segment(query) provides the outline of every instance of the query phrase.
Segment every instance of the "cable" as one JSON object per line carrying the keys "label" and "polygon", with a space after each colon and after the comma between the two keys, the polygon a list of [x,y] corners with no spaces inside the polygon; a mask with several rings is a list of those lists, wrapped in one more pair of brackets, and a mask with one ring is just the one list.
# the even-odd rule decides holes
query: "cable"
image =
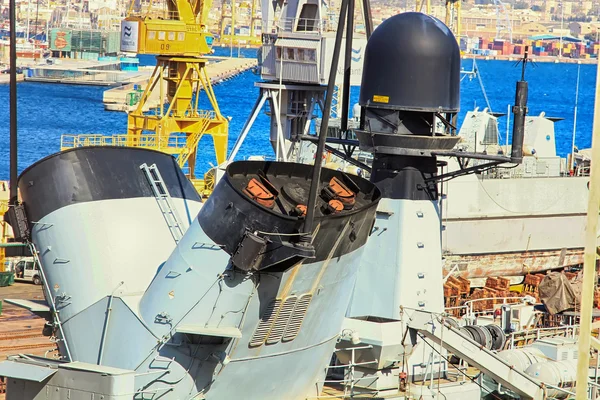
{"label": "cable", "polygon": [[479,81],[486,104],[491,114],[492,110],[484,85],[483,84],[483,83],[479,69],[476,63],[475,59],[473,59],[474,66],[474,70]]}

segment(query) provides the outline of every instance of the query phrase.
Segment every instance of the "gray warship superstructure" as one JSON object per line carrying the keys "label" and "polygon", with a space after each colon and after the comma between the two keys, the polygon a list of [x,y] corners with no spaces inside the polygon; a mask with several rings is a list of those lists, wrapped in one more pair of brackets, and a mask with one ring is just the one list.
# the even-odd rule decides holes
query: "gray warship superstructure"
{"label": "gray warship superstructure", "polygon": [[331,357],[353,287],[359,261],[372,226],[379,192],[370,182],[327,169],[322,170],[314,232],[303,235],[307,197],[310,190],[312,167],[300,164],[269,162],[234,162],[198,214],[198,196],[170,156],[149,150],[99,147],[77,149],[53,155],[29,167],[20,177],[20,188],[31,226],[31,238],[41,263],[48,299],[56,308],[56,335],[66,362],[43,360],[4,364],[1,373],[10,377],[23,377],[13,371],[25,368],[46,378],[27,381],[22,388],[8,380],[9,399],[21,393],[31,393],[31,399],[45,398],[45,390],[61,390],[65,380],[78,379],[79,373],[100,386],[86,389],[76,385],[67,386],[73,399],[87,391],[110,398],[136,398],[159,393],[166,399],[197,398],[302,399],[319,391],[317,383],[322,377]]}
{"label": "gray warship superstructure", "polygon": [[[82,147],[52,155],[25,169],[18,182],[23,203],[14,207],[17,236],[29,243],[42,270],[51,324],[63,359],[19,357],[0,365],[0,375],[8,377],[8,398],[43,399],[49,391],[58,398],[161,399],[300,399],[318,395],[350,301],[360,260],[374,222],[380,191],[370,181],[341,172],[298,163],[255,161],[230,162],[210,198],[200,208],[200,199],[171,156],[142,148]],[[333,57],[329,85],[334,83],[337,59]],[[337,31],[335,54],[340,52],[341,30]],[[324,106],[331,107],[331,89]],[[322,153],[325,134],[319,144]]]}
{"label": "gray warship superstructure", "polygon": [[[481,354],[466,337],[448,327],[444,319],[443,274],[441,238],[442,218],[439,202],[441,196],[439,182],[476,171],[482,171],[498,164],[520,164],[527,96],[527,82],[518,82],[513,151],[510,157],[454,150],[460,138],[456,133],[456,116],[459,110],[460,76],[460,52],[455,37],[445,25],[435,18],[419,13],[403,13],[387,20],[375,30],[367,45],[360,96],[361,113],[360,128],[355,131],[361,150],[374,153],[370,180],[383,192],[373,233],[366,246],[369,256],[362,259],[352,299],[336,355],[341,364],[352,366],[352,376],[344,381],[344,386],[353,393],[376,398],[431,398],[441,394],[448,399],[476,399],[486,395],[478,385],[466,382],[429,385],[428,379],[447,379],[450,368],[448,352],[458,356],[526,397],[540,396],[540,386],[528,377],[520,376],[490,353]],[[447,174],[439,173],[447,158],[458,158],[462,167]],[[503,345],[504,332],[498,326],[488,334],[497,350]],[[466,160],[480,159],[482,164],[466,167]],[[405,38],[399,43],[392,38]]]}
{"label": "gray warship superstructure", "polygon": [[[9,398],[103,399],[291,399],[322,398],[320,391],[334,346],[339,359],[351,366],[352,376],[341,383],[351,396],[364,391],[368,397],[468,400],[482,398],[495,389],[513,397],[540,399],[563,396],[563,391],[540,365],[516,365],[489,350],[502,348],[502,328],[469,327],[468,334],[451,324],[443,313],[440,181],[505,164],[519,164],[523,158],[522,148],[527,98],[527,82],[518,81],[511,157],[452,150],[458,141],[455,120],[459,105],[460,57],[455,37],[440,20],[418,13],[405,13],[386,20],[373,35],[367,47],[361,95],[362,111],[357,135],[362,150],[373,153],[372,182],[334,170],[286,162],[249,161],[229,163],[212,196],[193,217],[200,203],[171,157],[145,149],[83,148],[52,155],[23,172],[19,182],[28,219],[22,212],[19,225],[40,261],[54,326],[64,361],[19,355],[0,365],[0,374],[8,377]],[[449,352],[486,374],[486,382],[449,380]],[[443,156],[461,159],[459,170],[439,173]],[[138,236],[155,230],[162,235],[149,250]],[[317,156],[325,146],[326,114],[318,141]],[[324,111],[328,111],[334,81],[331,73]],[[539,343],[546,353],[553,353],[561,343]],[[121,226],[121,205],[125,206],[129,223]],[[126,228],[127,240],[113,232],[117,226]],[[484,160],[481,164],[466,166],[465,159]],[[136,253],[151,252],[137,265]],[[343,0],[341,21],[349,2]],[[572,385],[572,376],[558,383]],[[399,42],[396,36],[414,39]]]}

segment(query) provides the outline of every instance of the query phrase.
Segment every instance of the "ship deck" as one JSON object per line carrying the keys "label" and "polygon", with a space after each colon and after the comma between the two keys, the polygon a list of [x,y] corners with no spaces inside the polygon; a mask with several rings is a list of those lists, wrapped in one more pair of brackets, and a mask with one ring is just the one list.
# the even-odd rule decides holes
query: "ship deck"
{"label": "ship deck", "polygon": [[[4,360],[10,355],[21,353],[50,357],[57,354],[56,350],[56,346],[49,338],[42,335],[42,329],[46,321],[24,309],[3,302],[0,317],[0,361]],[[26,282],[15,282],[14,286],[0,287],[0,301],[8,298],[32,300],[43,300],[44,298],[41,285],[36,285]],[[4,387],[0,382],[0,400],[5,400]]]}

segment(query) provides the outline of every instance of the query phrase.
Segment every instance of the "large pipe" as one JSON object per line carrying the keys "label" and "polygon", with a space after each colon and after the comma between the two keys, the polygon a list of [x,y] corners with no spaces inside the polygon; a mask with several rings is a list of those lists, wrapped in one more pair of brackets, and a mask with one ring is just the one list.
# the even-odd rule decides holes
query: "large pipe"
{"label": "large pipe", "polygon": [[511,155],[511,162],[520,163],[523,158],[523,147],[525,124],[525,118],[527,109],[528,85],[527,81],[518,81],[516,87],[515,104],[512,111],[514,116]]}
{"label": "large pipe", "polygon": [[15,0],[9,0],[10,36],[10,50],[9,55],[10,63],[10,102],[9,106],[10,110],[10,177],[9,200],[9,205],[16,205],[18,200],[17,183],[17,95],[17,81],[16,70],[17,66],[16,43],[16,7]]}
{"label": "large pipe", "polygon": [[513,133],[512,138],[511,161],[515,163],[520,163],[523,158],[523,146],[525,127],[525,119],[527,111],[528,88],[528,84],[525,80],[525,70],[527,62],[528,52],[528,48],[526,45],[522,65],[522,75],[521,80],[517,82],[516,86],[515,103],[513,107]]}
{"label": "large pipe", "polygon": [[351,88],[350,84],[351,76],[352,48],[353,40],[354,18],[354,0],[350,0],[348,6],[347,20],[345,49],[344,72],[343,80],[342,101],[341,126],[341,130],[344,134],[348,128],[349,102],[350,92]]}
{"label": "large pipe", "polygon": [[340,53],[341,43],[344,28],[345,18],[349,0],[342,0],[339,18],[339,25],[337,29],[331,68],[330,71],[325,102],[316,153],[315,154],[315,161],[313,169],[312,180],[307,207],[307,211],[306,222],[304,228],[305,233],[312,234],[313,228],[317,194],[320,187],[319,183],[322,165],[322,155],[324,151],[334,89]]}

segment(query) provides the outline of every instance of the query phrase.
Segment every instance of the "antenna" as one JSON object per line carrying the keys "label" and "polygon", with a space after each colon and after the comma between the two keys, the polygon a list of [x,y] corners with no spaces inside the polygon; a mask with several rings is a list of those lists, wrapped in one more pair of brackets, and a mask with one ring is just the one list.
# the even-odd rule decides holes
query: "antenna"
{"label": "antenna", "polygon": [[529,46],[525,46],[523,59],[521,60],[520,61],[522,65],[522,69],[521,80],[524,81],[525,79],[525,75],[526,65],[528,62],[528,50]]}

